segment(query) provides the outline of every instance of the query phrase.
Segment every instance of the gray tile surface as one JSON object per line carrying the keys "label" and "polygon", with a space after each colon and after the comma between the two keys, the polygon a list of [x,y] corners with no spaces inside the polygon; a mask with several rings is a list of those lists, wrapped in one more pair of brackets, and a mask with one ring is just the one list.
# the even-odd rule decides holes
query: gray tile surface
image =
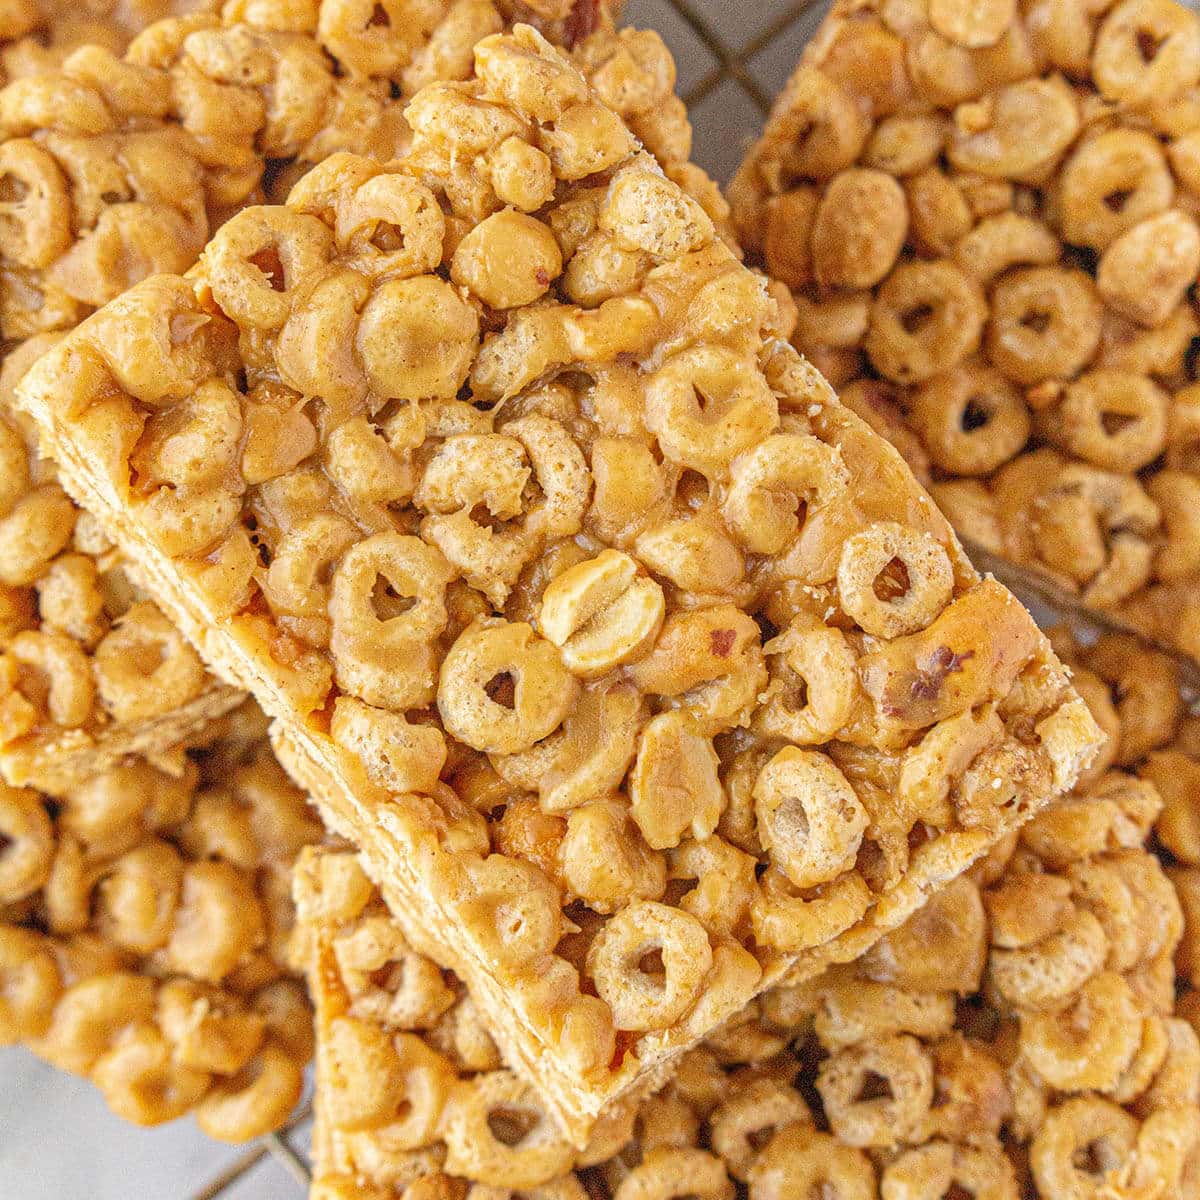
{"label": "gray tile surface", "polygon": [[[0,1200],[184,1200],[204,1193],[208,1184],[245,1157],[245,1150],[221,1146],[205,1139],[188,1118],[156,1130],[135,1129],[111,1115],[88,1083],[57,1073],[21,1050],[0,1049]],[[701,33],[667,0],[629,0],[626,11],[630,24],[658,28],[677,58],[679,91],[683,95],[707,81],[706,93],[693,108],[696,160],[721,181],[726,181],[761,124],[762,114],[742,84],[717,74],[722,64],[704,38],[718,40],[734,58],[782,16],[800,7],[795,0],[684,0],[699,21]],[[303,1200],[303,1190],[286,1169],[268,1155],[220,1193],[221,1200]],[[749,71],[760,93],[769,97],[781,85],[801,47],[801,37],[789,32],[751,61]],[[307,1128],[289,1134],[290,1144],[303,1153],[307,1147]]]}

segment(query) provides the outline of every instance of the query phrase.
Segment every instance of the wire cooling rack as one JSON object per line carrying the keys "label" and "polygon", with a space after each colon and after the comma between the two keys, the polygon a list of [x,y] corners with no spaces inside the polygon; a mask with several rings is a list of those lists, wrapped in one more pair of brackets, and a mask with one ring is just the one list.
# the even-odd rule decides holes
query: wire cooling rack
{"label": "wire cooling rack", "polygon": [[[657,29],[673,52],[678,68],[677,90],[687,105],[695,128],[694,160],[722,183],[727,183],[749,143],[757,136],[772,101],[794,67],[804,43],[820,22],[827,0],[627,0],[624,19],[635,27]],[[256,1141],[188,1199],[192,1200],[302,1200],[310,1180],[309,1157],[311,1106],[306,1106],[282,1130]],[[281,1181],[281,1173],[295,1183]]]}

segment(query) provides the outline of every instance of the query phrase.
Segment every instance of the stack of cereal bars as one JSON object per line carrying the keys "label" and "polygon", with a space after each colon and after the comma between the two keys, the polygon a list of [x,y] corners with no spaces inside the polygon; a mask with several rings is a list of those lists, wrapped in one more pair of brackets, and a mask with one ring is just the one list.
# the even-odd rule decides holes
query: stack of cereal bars
{"label": "stack of cereal bars", "polygon": [[[0,774],[0,1036],[93,1081],[118,1116],[151,1125],[191,1112],[211,1137],[246,1141],[288,1121],[315,1056],[313,1200],[1013,1200],[1195,1200],[1200,1194],[1200,724],[1186,686],[1200,652],[1200,386],[1192,383],[1200,198],[1200,19],[1170,0],[857,0],[834,7],[725,198],[690,158],[692,131],[660,36],[624,26],[614,0],[230,0],[163,13],[156,0],[83,15],[26,0],[0,24]],[[955,534],[1101,611],[1103,636],[1040,627],[1010,592],[974,568]]]}

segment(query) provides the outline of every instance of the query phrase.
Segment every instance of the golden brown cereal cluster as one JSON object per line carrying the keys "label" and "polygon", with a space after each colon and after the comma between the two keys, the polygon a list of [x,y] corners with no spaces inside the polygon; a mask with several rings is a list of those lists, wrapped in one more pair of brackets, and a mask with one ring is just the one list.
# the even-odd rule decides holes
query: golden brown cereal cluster
{"label": "golden brown cereal cluster", "polygon": [[151,591],[217,670],[255,691],[279,726],[287,766],[318,796],[333,827],[358,839],[412,937],[463,973],[516,1063],[534,1071],[575,1137],[610,1096],[637,1085],[801,959],[806,971],[856,954],[1074,778],[1095,749],[1097,730],[1026,611],[994,581],[981,581],[897,455],[836,401],[822,379],[775,335],[777,311],[760,280],[741,267],[701,206],[663,176],[572,66],[529,27],[478,45],[474,80],[428,86],[407,107],[413,149],[393,165],[340,154],[307,173],[284,206],[243,209],[218,231],[189,278],[155,277],[118,299],[58,344],[22,382],[19,402],[39,418],[66,480],[139,566]]}
{"label": "golden brown cereal cluster", "polygon": [[0,1044],[23,1043],[55,1066],[91,1078],[115,1113],[138,1124],[153,1125],[193,1111],[203,1131],[225,1141],[246,1141],[280,1125],[300,1097],[302,1067],[311,1053],[310,1013],[303,988],[290,975],[288,953],[292,922],[290,867],[299,848],[322,837],[320,823],[270,754],[261,713],[249,705],[212,728],[221,738],[182,762],[176,775],[135,759],[91,778],[52,803],[32,789],[0,788]]}
{"label": "golden brown cereal cluster", "polygon": [[153,23],[166,18],[218,7],[212,0],[86,0],[82,3],[73,3],[68,0],[7,0],[0,8],[0,81],[4,82],[56,68],[75,50],[86,45],[100,46],[114,54],[122,53],[132,38]]}
{"label": "golden brown cereal cluster", "polygon": [[869,0],[838,5],[780,98],[763,139],[749,155],[730,193],[746,248],[793,291],[798,315],[793,341],[830,377],[848,405],[895,442],[965,537],[1050,576],[1083,599],[1200,656],[1200,415],[1193,350],[1200,326],[1190,289],[1200,271],[1200,17],[1174,0],[1130,0],[1092,6],[1076,0],[1036,0],[1018,7],[1003,0]]}
{"label": "golden brown cereal cluster", "polygon": [[[303,851],[296,873],[297,931],[317,1014],[317,1078],[313,1200],[386,1200],[430,1196],[460,1200],[477,1190],[609,1200],[690,1196],[729,1200],[743,1187],[751,1200],[932,1200],[961,1195],[987,1200],[1088,1200],[1103,1196],[1187,1200],[1200,1182],[1200,1043],[1186,1000],[1175,1009],[1170,958],[1181,929],[1179,905],[1161,866],[1141,847],[1156,807],[1154,789],[1114,770],[1039,817],[851,967],[837,967],[815,982],[775,989],[682,1060],[674,1080],[654,1097],[614,1114],[580,1152],[558,1137],[544,1107],[505,1065],[458,982],[412,950],[350,852]],[[1107,835],[1078,848],[1061,833],[1084,817],[1098,818]]]}
{"label": "golden brown cereal cluster", "polygon": [[39,336],[9,354],[0,373],[0,773],[13,786],[32,786],[56,795],[134,753],[153,755],[199,737],[210,721],[240,703],[240,694],[207,674],[196,652],[130,581],[110,543],[95,521],[80,512],[61,490],[52,467],[36,455],[29,425],[10,414],[11,381],[49,341]]}
{"label": "golden brown cereal cluster", "polygon": [[[364,5],[341,0],[295,5],[272,0],[232,0],[219,16],[209,12],[157,22],[138,37],[123,58],[108,46],[82,45],[57,67],[25,72],[0,91],[0,180],[5,208],[0,217],[0,333],[7,339],[72,327],[93,310],[152,273],[188,270],[214,227],[236,208],[267,193],[281,197],[307,167],[343,149],[388,160],[410,139],[403,104],[421,84],[466,76],[475,40],[531,13],[523,3],[494,5],[490,0],[432,0],[413,13],[409,4]],[[602,96],[628,118],[651,151],[721,220],[728,211],[711,181],[690,163],[691,130],[681,101],[673,94],[675,63],[656,32],[613,29],[609,0],[538,4],[540,24],[568,45]]]}

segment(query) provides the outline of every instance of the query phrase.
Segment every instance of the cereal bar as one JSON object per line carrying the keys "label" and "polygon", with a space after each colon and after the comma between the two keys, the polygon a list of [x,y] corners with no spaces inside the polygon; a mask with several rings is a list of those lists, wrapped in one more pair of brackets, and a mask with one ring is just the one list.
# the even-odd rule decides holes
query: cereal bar
{"label": "cereal bar", "polygon": [[115,1114],[140,1125],[156,1125],[191,1112],[206,1134],[225,1141],[247,1141],[279,1126],[300,1098],[303,1066],[312,1052],[307,995],[290,971],[291,865],[298,850],[324,834],[305,798],[271,757],[261,713],[250,703],[209,729],[214,741],[181,762],[175,774],[134,759],[75,786],[54,803],[32,790],[0,786],[0,1043],[23,1043],[50,1064],[91,1079]]}
{"label": "cereal bar", "polygon": [[[423,25],[403,6],[394,16],[412,35],[370,53],[375,26],[355,35],[352,14],[331,3],[284,31],[280,5],[268,2],[154,26],[124,60],[96,45],[69,57],[62,68],[0,90],[0,169],[14,194],[0,219],[0,329],[6,339],[28,338],[8,353],[0,380],[0,411],[6,408],[11,385],[59,332],[152,273],[190,268],[216,222],[268,184],[275,186],[326,154],[350,147],[388,156],[407,138],[401,98],[421,79],[462,75],[469,69],[471,43],[525,8],[483,2],[431,8]],[[130,753],[153,754],[194,737],[208,720],[240,702],[240,694],[205,675],[194,653],[156,609],[138,598],[103,534],[63,496],[48,465],[22,449],[24,431],[0,413],[0,766],[6,781],[58,793]],[[615,102],[663,162],[721,220],[728,212],[703,174],[688,164],[691,129],[673,90],[675,64],[654,32],[612,29],[608,5],[566,6],[541,4],[543,25],[552,36],[574,43],[576,60],[606,97]]]}
{"label": "cereal bar", "polygon": [[[1200,1047],[1189,993],[1175,1005],[1171,959],[1182,929],[1179,900],[1157,860],[1141,847],[1156,809],[1153,786],[1111,771],[1060,807],[1052,806],[971,873],[955,881],[859,961],[807,984],[776,988],[683,1058],[672,1083],[639,1105],[618,1110],[581,1153],[558,1136],[542,1103],[504,1064],[461,983],[413,950],[350,852],[304,851],[296,869],[297,940],[317,1015],[313,1200],[459,1200],[476,1189],[607,1200],[694,1195],[709,1200],[731,1200],[740,1186],[752,1200],[827,1197],[843,1200],[922,1200],[963,1195],[985,1200],[1058,1200],[1105,1197],[1190,1200],[1200,1182]],[[1072,839],[1072,827],[1092,818],[1096,835],[1085,845]]]}
{"label": "cereal bar", "polygon": [[1200,400],[1194,359],[1200,323],[1191,290],[1200,272],[1200,107],[1200,16],[1173,0],[982,2],[935,0],[919,5],[856,0],[839,3],[809,46],[730,190],[739,233],[751,256],[794,292],[797,347],[825,371],[846,402],[900,449],[965,539],[1045,575],[1088,605],[1200,659]]}
{"label": "cereal bar", "polygon": [[1173,662],[1118,637],[1085,650],[1064,638],[1063,653],[1079,662],[1075,680],[1110,739],[1073,796],[1050,806],[851,966],[834,968],[818,981],[773,989],[684,1059],[668,1087],[612,1123],[574,1160],[547,1129],[544,1111],[504,1066],[457,981],[411,949],[350,854],[305,850],[295,875],[298,956],[305,964],[317,1015],[317,1078],[313,1200],[460,1199],[475,1187],[627,1200],[647,1194],[728,1197],[740,1183],[754,1200],[833,1195],[840,1200],[921,1200],[962,1195],[997,1200],[1159,1196],[1163,1200],[1191,1200],[1200,1186],[1200,994],[1196,990],[1200,915],[1195,882],[1178,867],[1163,868],[1144,848],[1151,828],[1179,862],[1200,863],[1200,848],[1179,832],[1196,806],[1200,724],[1185,716]]}
{"label": "cereal bar", "polygon": [[342,154],[309,171],[284,205],[244,209],[217,232],[189,277],[154,277],[98,312],[41,359],[17,390],[70,488],[134,562],[151,592],[218,674],[253,692],[276,722],[276,748],[336,831],[354,839],[410,941],[464,978],[514,1068],[531,1074],[572,1139],[581,1143],[607,1102],[650,1086],[678,1055],[787,971],[854,957],[1076,777],[1100,734],[1032,619],[1001,586],[974,573],[944,520],[893,451],[840,404],[819,375],[776,335],[779,313],[762,280],[742,267],[701,206],[666,177],[567,60],[528,26],[476,46],[474,79],[424,88],[407,108],[412,150],[390,165]]}

